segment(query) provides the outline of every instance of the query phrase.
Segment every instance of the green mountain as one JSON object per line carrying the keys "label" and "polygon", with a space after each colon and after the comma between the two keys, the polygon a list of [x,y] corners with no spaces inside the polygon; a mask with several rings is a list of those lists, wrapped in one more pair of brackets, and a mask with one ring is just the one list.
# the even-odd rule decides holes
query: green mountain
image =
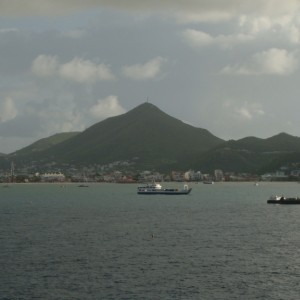
{"label": "green mountain", "polygon": [[58,133],[51,136],[50,137],[41,139],[26,147],[13,153],[13,155],[20,156],[33,156],[38,152],[44,151],[50,148],[55,145],[63,142],[79,134],[79,132],[66,132],[64,133]]}
{"label": "green mountain", "polygon": [[284,165],[294,163],[300,162],[300,138],[283,133],[282,133],[266,139],[262,139],[254,137],[247,137],[236,141],[231,140],[211,149],[193,162],[202,170],[211,171],[215,169],[220,169],[235,172],[240,172],[263,173],[269,171],[273,171]]}
{"label": "green mountain", "polygon": [[149,103],[144,103],[125,114],[109,118],[90,127],[83,132],[78,134],[63,141],[40,151],[33,151],[34,147],[28,150],[23,149],[15,153],[16,160],[22,155],[22,162],[28,162],[32,160],[44,163],[54,161],[60,163],[79,164],[83,165],[92,164],[106,164],[118,161],[134,161],[137,168],[163,170],[193,167],[190,163],[190,157],[194,157],[224,142],[223,140],[213,135],[208,131],[204,129],[194,127],[166,114],[155,106]]}
{"label": "green mountain", "polygon": [[12,161],[18,165],[18,167],[25,165],[29,165],[38,158],[41,160],[41,158],[43,155],[44,151],[64,141],[77,135],[80,132],[66,132],[64,133],[58,133],[49,137],[40,139],[32,144],[17,151],[9,154],[0,155],[0,168],[9,169]]}
{"label": "green mountain", "polygon": [[266,139],[262,139],[254,137],[248,137],[235,141],[231,140],[226,144],[232,149],[247,149],[248,151],[259,152],[283,152],[300,151],[300,138],[284,133],[279,134]]}
{"label": "green mountain", "polygon": [[85,166],[95,164],[104,165],[119,162],[128,162],[134,169],[163,171],[192,169],[210,173],[216,169],[221,169],[226,172],[237,172],[262,173],[275,170],[284,165],[296,165],[300,160],[300,138],[283,133],[264,139],[253,137],[248,137],[238,140],[225,141],[213,135],[207,130],[194,127],[168,115],[150,103],[144,103],[124,114],[110,118],[95,124],[82,132],[64,133],[54,135],[36,142],[31,145],[4,157],[0,157],[0,166],[12,160],[18,165],[29,165],[34,161],[34,165],[43,166],[50,163],[69,165]]}

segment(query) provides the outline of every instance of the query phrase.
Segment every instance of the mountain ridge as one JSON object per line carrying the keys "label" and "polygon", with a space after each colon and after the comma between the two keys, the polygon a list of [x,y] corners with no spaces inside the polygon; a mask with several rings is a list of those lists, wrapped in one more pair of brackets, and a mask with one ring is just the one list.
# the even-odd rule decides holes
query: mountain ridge
{"label": "mountain ridge", "polygon": [[[290,160],[300,152],[300,138],[282,132],[269,138],[246,137],[238,140],[232,140],[226,141],[215,136],[206,129],[198,128],[183,122],[167,114],[151,103],[146,102],[123,114],[111,117],[94,124],[82,132],[61,135],[61,140],[55,142],[42,139],[25,148],[19,150],[8,156],[15,160],[24,163],[37,160],[42,165],[53,161],[62,164],[79,164],[83,165],[96,164],[102,165],[117,161],[134,161],[135,168],[142,169],[154,169],[158,170],[185,169],[191,168],[208,171],[215,169],[222,169],[226,171],[244,172],[257,172],[263,169],[268,169],[268,165],[278,165],[282,159]],[[42,141],[42,145],[36,152],[36,147]],[[293,154],[288,159],[286,154]],[[54,139],[54,135],[50,139]]]}
{"label": "mountain ridge", "polygon": [[184,167],[188,165],[187,161],[181,163],[184,158],[207,150],[225,141],[211,134],[208,130],[194,127],[183,122],[165,113],[152,104],[144,103],[129,111],[121,115],[108,118],[91,126],[84,131],[74,136],[45,150],[35,154],[31,158],[29,154],[27,159],[34,159],[40,161],[55,161],[69,163],[75,163],[80,161],[83,164],[106,164],[114,161],[135,159],[138,166],[142,168],[156,168],[163,169],[168,166],[182,165]]}

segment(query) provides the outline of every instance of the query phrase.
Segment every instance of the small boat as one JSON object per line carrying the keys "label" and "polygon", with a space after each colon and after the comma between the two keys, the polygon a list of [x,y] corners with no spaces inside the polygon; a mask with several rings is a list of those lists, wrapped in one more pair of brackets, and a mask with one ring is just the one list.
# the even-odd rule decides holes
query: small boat
{"label": "small boat", "polygon": [[85,174],[84,173],[83,179],[83,183],[79,184],[78,187],[89,187],[87,183],[88,181],[88,180]]}
{"label": "small boat", "polygon": [[77,186],[79,187],[89,187],[89,186],[84,184],[80,184],[80,185]]}
{"label": "small boat", "polygon": [[138,187],[137,192],[137,194],[151,194],[151,195],[155,194],[174,195],[185,195],[190,193],[192,189],[186,184],[184,185],[183,189],[169,188],[161,188],[163,187],[159,184],[157,183],[153,183],[151,184],[146,184],[148,185]]}
{"label": "small boat", "polygon": [[203,184],[214,184],[214,181],[203,181]]}
{"label": "small boat", "polygon": [[270,204],[300,204],[300,198],[298,197],[291,197],[287,198],[283,196],[271,196],[269,200],[267,200],[267,203]]}

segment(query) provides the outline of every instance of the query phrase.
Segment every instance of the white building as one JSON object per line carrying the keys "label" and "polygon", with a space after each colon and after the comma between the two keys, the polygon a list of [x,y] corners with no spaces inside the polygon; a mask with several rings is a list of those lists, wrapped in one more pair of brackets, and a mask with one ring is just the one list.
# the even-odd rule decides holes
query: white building
{"label": "white building", "polygon": [[61,182],[65,181],[65,175],[60,172],[56,172],[54,173],[45,173],[41,175],[41,181],[44,182]]}

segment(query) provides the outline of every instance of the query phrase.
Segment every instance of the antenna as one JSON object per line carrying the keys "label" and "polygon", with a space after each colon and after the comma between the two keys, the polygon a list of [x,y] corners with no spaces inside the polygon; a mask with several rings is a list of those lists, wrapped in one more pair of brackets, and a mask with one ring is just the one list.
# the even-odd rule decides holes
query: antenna
{"label": "antenna", "polygon": [[14,163],[12,160],[11,165],[11,175],[10,173],[11,177],[11,182],[14,182],[14,174],[15,176],[14,172],[15,170]]}

